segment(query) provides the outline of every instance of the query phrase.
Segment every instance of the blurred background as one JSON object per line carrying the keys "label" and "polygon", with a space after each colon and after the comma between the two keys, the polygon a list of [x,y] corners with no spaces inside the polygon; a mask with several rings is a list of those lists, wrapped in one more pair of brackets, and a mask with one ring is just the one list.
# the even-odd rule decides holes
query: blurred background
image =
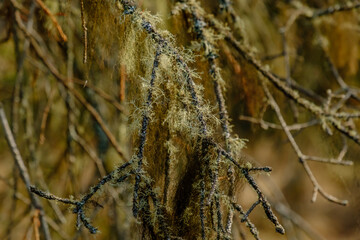
{"label": "blurred background", "polygon": [[[0,2],[0,98],[20,152],[27,167],[33,184],[58,196],[79,198],[103,175],[122,163],[122,158],[112,146],[103,130],[67,88],[51,74],[22,30],[33,31],[33,36],[48,52],[49,60],[66,79],[68,86],[72,86],[102,117],[127,158],[133,154],[128,125],[128,107],[132,100],[126,97],[131,86],[127,79],[126,67],[119,58],[125,54],[120,37],[116,34],[127,26],[113,30],[113,15],[117,6],[111,1],[96,1],[90,4],[86,1],[5,0]],[[330,194],[349,201],[348,207],[326,201],[320,194],[312,204],[313,187],[282,129],[273,129],[271,123],[280,126],[276,116],[267,103],[257,72],[244,61],[239,61],[230,48],[219,39],[219,65],[226,87],[225,98],[234,134],[248,141],[243,151],[245,159],[254,165],[272,167],[272,174],[260,174],[255,178],[271,203],[276,214],[288,233],[283,236],[277,234],[261,209],[256,207],[250,218],[260,232],[261,239],[304,239],[360,240],[360,146],[335,131],[331,136],[318,124],[291,132],[304,154],[327,158],[337,158],[340,152],[346,148],[344,159],[353,161],[353,166],[347,166],[310,162],[311,170],[322,187]],[[324,106],[331,90],[334,95],[332,104],[338,104],[351,89],[353,95],[345,100],[343,110],[359,111],[360,12],[357,1],[314,0],[294,1],[251,0],[217,1],[198,1],[212,17],[222,21],[265,67],[281,78],[291,79],[292,86],[313,102]],[[131,212],[132,184],[128,182],[116,189],[110,188],[95,198],[100,204],[88,209],[88,214],[101,233],[93,237],[86,231],[76,229],[76,217],[68,206],[41,199],[53,239],[135,239],[132,229],[137,226]],[[0,135],[0,239],[37,239],[35,234],[38,215],[30,206],[30,198],[22,181],[1,127]],[[189,28],[186,22],[171,15],[175,1],[148,1],[138,0],[139,7],[161,17],[159,28],[171,31],[178,46],[195,51],[196,60],[193,66],[198,72],[205,71],[188,34]],[[297,106],[279,91],[272,89],[285,119],[289,125],[311,121],[313,116],[304,109]],[[249,209],[257,197],[249,186],[245,186],[236,194],[244,209]],[[253,239],[244,224],[237,215],[234,219],[234,239]],[[338,5],[350,9],[320,16],[321,10]],[[359,129],[359,120],[343,121],[354,129]],[[84,36],[84,20],[88,28],[87,36]],[[84,47],[86,51],[86,64],[84,64]]]}

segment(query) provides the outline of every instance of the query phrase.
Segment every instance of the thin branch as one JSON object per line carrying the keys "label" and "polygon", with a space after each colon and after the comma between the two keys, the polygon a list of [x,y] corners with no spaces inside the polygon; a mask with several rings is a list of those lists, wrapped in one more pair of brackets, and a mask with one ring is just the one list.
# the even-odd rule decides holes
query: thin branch
{"label": "thin branch", "polygon": [[212,178],[211,188],[210,190],[206,205],[209,206],[211,204],[213,197],[214,194],[218,184],[218,179],[219,167],[220,159],[221,155],[219,150],[218,152],[218,155],[216,159],[215,169]]}
{"label": "thin branch", "polygon": [[298,104],[306,109],[315,115],[319,117],[326,117],[326,121],[330,122],[338,131],[351,139],[355,142],[360,145],[360,135],[355,131],[344,126],[337,118],[341,116],[349,115],[349,113],[327,113],[323,108],[308,100],[301,97],[299,93],[293,89],[275,75],[266,69],[250,54],[246,50],[235,38],[232,34],[225,29],[217,22],[209,18],[206,18],[206,21],[219,32],[225,36],[225,40],[250,64],[255,67],[256,70],[276,87],[280,91],[286,96],[290,99],[294,100]]}
{"label": "thin branch", "polygon": [[262,57],[261,60],[263,62],[267,61],[271,61],[284,56],[284,52],[280,52],[280,53],[269,55]]}
{"label": "thin branch", "polygon": [[311,239],[316,240],[324,240],[324,238],[312,229],[311,225],[304,219],[301,216],[291,209],[284,204],[280,203],[274,203],[274,208],[281,216],[290,220],[293,224],[297,226],[305,232]]}
{"label": "thin branch", "polygon": [[[280,29],[280,33],[282,38],[283,51],[284,55],[284,66],[286,74],[286,78],[285,79],[287,84],[290,86],[291,82],[291,73],[290,58],[288,50],[288,46],[286,37],[287,29],[288,29],[291,22],[295,21],[295,17],[290,17],[290,18],[287,23],[287,27],[286,25],[285,27]],[[294,116],[294,117],[296,123],[299,116],[299,112],[294,102],[292,101],[290,101],[290,106]]]}
{"label": "thin branch", "polygon": [[39,141],[38,141],[41,146],[44,143],[45,139],[45,130],[47,123],[47,121],[53,100],[55,92],[55,90],[52,90],[49,96],[48,95],[48,100],[46,105],[43,111],[40,127]]}
{"label": "thin branch", "polygon": [[[24,79],[24,69],[25,61],[29,47],[30,47],[30,43],[29,39],[25,39],[23,44],[23,48],[21,52],[15,51],[17,54],[16,59],[17,64],[17,68],[14,88],[12,96],[11,120],[13,135],[17,136],[18,131],[19,127],[19,106],[21,101],[22,91]],[[29,7],[28,20],[25,27],[28,31],[33,27],[34,21],[34,17],[36,5],[33,1]],[[13,27],[14,37],[15,49],[17,49],[19,44],[17,35],[15,27]]]}
{"label": "thin branch", "polygon": [[98,169],[101,176],[105,176],[106,175],[106,171],[102,161],[97,155],[96,153],[91,146],[87,143],[85,139],[80,136],[79,135],[77,130],[72,128],[70,129],[70,133],[74,141],[78,143],[90,157],[95,163]]}
{"label": "thin branch", "polygon": [[241,220],[241,222],[247,221],[246,220],[249,216],[251,212],[255,209],[256,206],[260,204],[260,200],[256,200],[258,201],[254,202],[247,212],[245,213]]}
{"label": "thin branch", "polygon": [[56,196],[50,193],[45,192],[40,190],[33,186],[30,186],[30,191],[35,194],[36,194],[41,197],[49,200],[53,200],[64,203],[64,204],[68,204],[77,205],[77,202],[73,200],[62,198]]}
{"label": "thin branch", "polygon": [[258,200],[260,201],[265,213],[270,221],[275,225],[275,229],[278,233],[283,234],[285,234],[285,230],[281,224],[279,222],[277,218],[273,212],[270,204],[254,180],[252,176],[251,177],[247,170],[243,168],[242,172],[244,175],[244,176],[248,182],[256,192],[258,196]]}
{"label": "thin branch", "polygon": [[314,162],[328,163],[338,165],[351,166],[353,165],[353,161],[347,160],[334,159],[323,158],[314,156],[308,156],[304,155],[303,158],[305,160],[316,161]]}
{"label": "thin branch", "polygon": [[[300,162],[303,166],[314,187],[314,196],[319,192],[324,198],[332,202],[342,205],[347,205],[348,201],[346,200],[340,200],[324,191],[317,181],[310,168],[308,165],[306,156],[302,153],[300,149],[290,131],[282,115],[279,107],[269,90],[266,84],[262,81],[263,88],[266,95],[270,104],[274,110],[281,124],[286,135],[298,157]],[[312,201],[315,201],[317,197],[313,197]]]}
{"label": "thin branch", "polygon": [[225,233],[225,231],[222,222],[222,215],[220,201],[219,197],[219,193],[220,192],[216,191],[214,197],[215,204],[216,208],[217,222],[217,239],[220,239],[221,233]]}
{"label": "thin branch", "polygon": [[87,30],[88,30],[86,25],[86,21],[84,13],[84,0],[80,0],[81,10],[81,16],[83,32],[83,39],[84,43],[83,56],[83,63],[86,64],[87,62],[87,57],[88,45]]}
{"label": "thin branch", "polygon": [[167,204],[168,196],[168,191],[170,183],[170,171],[171,161],[170,154],[168,153],[166,154],[165,165],[165,171],[164,182],[163,199],[163,204],[165,205]]}
{"label": "thin branch", "polygon": [[41,203],[30,190],[31,182],[29,174],[26,166],[23,160],[9,125],[3,107],[2,103],[0,101],[0,115],[2,126],[4,130],[5,136],[10,149],[20,173],[22,179],[25,184],[32,203],[32,206],[40,211],[40,220],[42,229],[46,240],[51,240],[51,237],[47,223],[45,220],[45,214]]}
{"label": "thin branch", "polygon": [[[281,225],[271,209],[271,205],[270,204],[255,181],[253,177],[249,174],[249,169],[243,167],[224,150],[220,147],[213,143],[221,153],[221,154],[235,165],[240,170],[242,174],[253,189],[254,189],[258,196],[258,200],[260,201],[265,213],[270,221],[275,225],[275,229],[278,233],[283,234],[285,233],[285,230],[282,225]],[[266,167],[264,172],[268,172],[272,168]]]}
{"label": "thin branch", "polygon": [[80,227],[81,223],[88,229],[90,233],[95,234],[98,230],[90,224],[84,213],[83,206],[89,202],[92,202],[91,199],[95,194],[98,191],[107,183],[114,180],[118,183],[124,182],[127,178],[134,173],[131,171],[119,177],[120,173],[130,166],[134,163],[131,161],[127,162],[105,176],[95,185],[89,189],[88,193],[79,200],[74,200],[63,198],[58,197],[54,195],[40,190],[33,186],[29,186],[29,191],[38,195],[39,196],[49,200],[53,200],[61,202],[67,204],[74,205],[73,213],[77,214],[77,226]]}
{"label": "thin branch", "polygon": [[310,18],[312,19],[324,16],[333,14],[338,12],[349,11],[353,10],[354,9],[360,8],[360,4],[358,1],[354,1],[354,2],[349,4],[343,5],[337,4],[324,9],[316,10]]}
{"label": "thin branch", "polygon": [[[202,176],[202,178],[200,181],[200,207],[199,212],[200,216],[201,230],[201,236],[202,240],[204,240],[206,239],[205,224],[205,187],[204,176]],[[203,173],[202,175],[204,175]]]}
{"label": "thin branch", "polygon": [[[282,126],[281,125],[265,121],[265,120],[241,115],[240,117],[239,115],[239,120],[247,121],[252,123],[259,124],[262,128],[266,130],[269,128],[280,130],[282,130]],[[319,120],[315,119],[312,120],[307,122],[294,124],[293,125],[289,125],[288,128],[291,131],[296,131],[313,126],[319,124]]]}
{"label": "thin branch", "polygon": [[150,83],[150,88],[148,89],[148,93],[146,103],[146,109],[143,114],[143,118],[140,132],[139,133],[139,144],[137,156],[138,166],[136,170],[135,183],[134,187],[133,200],[133,212],[134,218],[138,216],[139,207],[138,198],[139,185],[141,181],[141,176],[143,159],[144,155],[144,150],[146,139],[147,130],[150,120],[150,112],[152,108],[152,103],[153,99],[152,98],[155,80],[156,80],[156,72],[158,69],[161,53],[161,45],[159,45],[156,50],[155,56],[154,58],[151,76]]}
{"label": "thin branch", "polygon": [[[254,224],[250,221],[248,217],[246,217],[245,222],[246,222],[246,226],[250,229],[251,234],[253,235],[256,240],[260,240],[259,233],[257,229]],[[245,216],[245,213],[241,206],[235,203],[231,204],[233,205],[234,209],[240,213],[240,217]]]}
{"label": "thin branch", "polygon": [[90,82],[86,82],[86,81],[75,78],[71,80],[73,80],[74,84],[75,83],[86,88],[88,88],[92,90],[99,96],[116,108],[116,109],[125,114],[127,114],[127,112],[121,104],[121,103],[117,101],[117,100],[100,88],[97,87]]}
{"label": "thin branch", "polygon": [[120,67],[120,77],[119,81],[120,79],[119,90],[119,101],[122,102],[125,100],[125,93],[126,83],[125,85],[126,81],[126,69],[125,65],[121,64]]}
{"label": "thin branch", "polygon": [[64,42],[67,42],[67,37],[65,33],[63,31],[61,27],[57,21],[55,17],[51,12],[46,6],[43,2],[42,0],[36,0],[37,4],[44,10],[44,12],[48,15],[55,26],[59,34]]}
{"label": "thin branch", "polygon": [[[292,210],[287,202],[285,197],[282,192],[277,185],[270,176],[268,176],[264,175],[265,179],[265,181],[263,181],[270,190],[275,199],[272,202],[271,198],[270,201],[274,207],[274,208],[278,214],[282,216],[284,220],[288,219],[290,222],[297,226],[307,234],[311,239],[316,240],[323,240],[324,238],[315,231],[310,224],[305,221],[302,217]],[[288,230],[288,237],[291,238],[291,237]]]}

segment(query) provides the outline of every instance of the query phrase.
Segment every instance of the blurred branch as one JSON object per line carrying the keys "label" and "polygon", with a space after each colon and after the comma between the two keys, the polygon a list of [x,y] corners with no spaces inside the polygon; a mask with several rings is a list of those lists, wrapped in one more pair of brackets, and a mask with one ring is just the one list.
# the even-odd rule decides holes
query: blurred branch
{"label": "blurred branch", "polygon": [[291,209],[285,205],[281,203],[275,203],[274,206],[275,210],[283,217],[288,219],[294,224],[305,232],[311,239],[316,240],[325,240],[325,238],[320,235],[312,229],[311,225],[298,214]]}
{"label": "blurred branch", "polygon": [[43,111],[43,113],[40,128],[39,141],[38,141],[41,146],[44,142],[46,138],[45,135],[45,131],[49,114],[50,110],[51,110],[51,106],[53,102],[54,95],[55,90],[52,90],[49,96],[48,95],[48,100],[46,105]]}
{"label": "blurred branch", "polygon": [[226,28],[222,27],[220,23],[211,19],[207,16],[206,21],[217,31],[221,33],[225,36],[225,40],[250,64],[264,77],[269,81],[280,91],[288,98],[295,101],[299,105],[303,107],[316,116],[328,122],[335,127],[338,131],[346,136],[355,142],[360,145],[360,136],[358,132],[344,125],[338,118],[348,118],[353,116],[356,117],[359,115],[345,112],[339,112],[335,113],[326,111],[321,107],[310,101],[300,96],[300,95],[297,91],[293,89],[284,82],[261,65],[234,37],[231,32],[227,31]]}
{"label": "blurred branch", "polygon": [[[280,29],[280,34],[282,38],[282,42],[284,58],[284,66],[286,74],[285,81],[286,79],[286,83],[289,87],[291,84],[291,72],[290,59],[287,41],[286,36],[287,30],[291,24],[291,23],[295,21],[297,15],[293,14],[292,16],[296,15],[294,16],[296,17],[290,17],[290,18],[287,23],[286,26]],[[294,119],[296,123],[297,121],[299,116],[299,112],[297,107],[294,102],[295,101],[290,101],[290,106],[293,113]]]}
{"label": "blurred branch", "polygon": [[39,57],[55,78],[85,107],[97,122],[100,126],[119,155],[126,161],[127,161],[125,156],[117,143],[115,138],[111,132],[106,125],[101,117],[91,104],[88,103],[85,98],[68,83],[66,78],[60,74],[53,64],[50,61],[51,57],[42,49],[35,39],[32,34],[35,30],[33,30],[30,32],[25,28],[18,11],[14,14],[16,15],[16,21],[19,27],[25,34],[30,40],[32,46]]}
{"label": "blurred branch", "polygon": [[64,231],[63,227],[59,226],[53,219],[47,216],[46,215],[46,220],[50,227],[54,229],[60,236],[63,239],[67,240],[74,239],[72,238]]}
{"label": "blurred branch", "polygon": [[[325,98],[316,93],[311,90],[304,87],[299,84],[293,79],[291,77],[290,82],[290,87],[295,90],[319,104],[323,104],[326,100]],[[279,76],[274,73],[271,73],[276,77],[280,79],[280,80],[285,82],[286,81],[285,78]]]}
{"label": "blurred branch", "polygon": [[313,14],[310,18],[313,19],[315,18],[333,14],[338,12],[349,11],[355,9],[360,8],[360,2],[359,2],[356,0],[353,3],[349,2],[345,5],[344,3],[343,5],[337,4],[333,6],[331,6],[327,8],[315,10]]}
{"label": "blurred branch", "polygon": [[[343,105],[350,97],[352,97],[358,101],[360,101],[360,97],[357,95],[360,93],[360,89],[351,87],[344,81],[334,64],[331,59],[328,55],[324,49],[325,57],[325,58],[336,80],[341,88],[342,89],[340,90],[345,92],[347,97],[344,97],[344,100],[342,101]],[[343,106],[339,104],[334,110],[338,110],[338,109]],[[357,114],[357,117],[360,117],[360,114]]]}
{"label": "blurred branch", "polygon": [[84,43],[83,56],[83,63],[86,64],[87,62],[88,41],[87,34],[87,30],[88,30],[86,25],[86,21],[84,11],[84,0],[80,0],[81,10],[81,16],[83,32],[83,39]]}
{"label": "blurred branch", "polygon": [[[265,120],[241,115],[240,117],[239,115],[239,120],[246,121],[253,123],[258,124],[264,129],[266,130],[270,128],[280,130],[284,129],[281,126],[281,125],[265,121]],[[315,119],[314,119],[307,122],[290,125],[288,127],[289,130],[292,131],[296,131],[313,126],[314,126],[320,123],[319,120]]]}
{"label": "blurred branch", "polygon": [[12,133],[5,114],[2,103],[0,101],[0,117],[3,129],[4,129],[5,136],[12,154],[14,158],[16,164],[19,170],[21,178],[25,184],[31,200],[32,206],[40,211],[40,220],[42,229],[44,234],[44,238],[47,240],[51,240],[49,229],[46,221],[45,220],[45,214],[41,203],[32,193],[30,189],[31,183],[29,174],[16,143],[14,137]]}
{"label": "blurred branch", "polygon": [[100,88],[97,87],[90,82],[86,82],[86,81],[75,78],[72,80],[77,84],[84,87],[84,88],[88,88],[92,89],[95,93],[116,108],[116,109],[125,114],[127,114],[127,112],[121,104],[120,102],[119,102],[114,98]]}
{"label": "blurred branch", "polygon": [[46,6],[42,0],[36,0],[36,2],[44,11],[50,18],[51,20],[55,26],[59,34],[64,42],[68,41],[67,40],[67,37],[63,31],[61,27],[57,21],[55,17],[51,12]]}
{"label": "blurred branch", "polygon": [[70,129],[70,133],[74,141],[78,143],[91,158],[95,163],[99,171],[101,177],[106,175],[106,171],[103,164],[102,160],[98,157],[96,153],[93,149],[93,147],[89,145],[90,144],[86,142],[86,140],[79,136],[78,132],[76,129],[72,128]]}
{"label": "blurred branch", "polygon": [[[324,240],[324,237],[317,233],[313,228],[307,221],[294,211],[292,210],[287,202],[285,197],[282,192],[277,185],[270,176],[263,175],[264,181],[262,181],[270,190],[272,194],[271,195],[275,198],[272,200],[270,199],[274,208],[277,213],[283,217],[283,220],[287,219],[296,226],[307,234],[311,239],[316,240]],[[289,238],[292,239],[290,236],[289,234]]]}
{"label": "blurred branch", "polygon": [[[22,95],[22,91],[24,79],[24,68],[25,60],[27,56],[30,45],[30,41],[27,39],[25,39],[21,53],[15,52],[19,54],[16,57],[17,69],[14,88],[12,96],[11,120],[13,135],[17,136],[18,131],[19,127],[19,109]],[[33,19],[36,7],[36,3],[32,2],[29,8],[28,17],[28,21],[24,27],[29,30],[33,27],[34,19]],[[15,27],[13,27],[15,48],[19,48],[19,43]]]}

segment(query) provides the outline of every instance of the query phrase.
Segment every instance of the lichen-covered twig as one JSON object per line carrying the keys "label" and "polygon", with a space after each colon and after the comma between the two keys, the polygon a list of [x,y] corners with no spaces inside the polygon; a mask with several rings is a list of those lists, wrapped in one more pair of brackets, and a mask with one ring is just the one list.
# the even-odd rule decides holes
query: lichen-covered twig
{"label": "lichen-covered twig", "polygon": [[207,60],[209,65],[209,73],[212,79],[214,86],[214,91],[216,98],[218,106],[219,112],[219,116],[221,123],[224,137],[227,149],[230,150],[229,141],[230,136],[227,109],[226,111],[225,102],[221,86],[222,79],[219,68],[217,66],[216,60],[217,56],[216,49],[211,41],[204,33],[206,30],[206,24],[198,12],[202,13],[201,12],[202,10],[199,5],[189,1],[189,6],[185,5],[184,10],[189,11],[192,16],[193,20],[193,27],[196,34],[197,38],[200,42],[204,52],[204,56]]}
{"label": "lichen-covered twig", "polygon": [[195,84],[190,72],[189,66],[185,62],[183,58],[179,53],[176,48],[173,47],[171,43],[167,40],[158,32],[156,30],[148,20],[138,12],[136,12],[136,6],[132,3],[128,1],[122,0],[120,1],[123,6],[125,15],[131,15],[133,14],[141,20],[141,26],[153,39],[157,44],[161,45],[161,47],[169,52],[174,58],[180,69],[183,69],[183,77],[186,83],[186,85],[190,95],[192,103],[195,108],[200,126],[200,131],[203,136],[207,136],[207,127],[204,118],[203,113],[200,109],[200,104],[198,96],[195,90]]}
{"label": "lichen-covered twig", "polygon": [[[251,234],[253,235],[256,240],[260,240],[259,233],[255,225],[250,221],[248,217],[245,218],[246,225],[250,230]],[[241,219],[244,215],[245,217],[245,213],[242,207],[239,205],[235,203],[231,204],[233,205],[234,209],[240,213],[240,214]]]}
{"label": "lichen-covered twig", "polygon": [[150,119],[150,113],[152,106],[152,97],[153,93],[154,83],[156,79],[156,72],[158,68],[161,52],[161,46],[159,45],[156,51],[153,63],[150,82],[150,86],[147,97],[146,102],[146,108],[143,114],[143,118],[141,127],[139,135],[139,144],[137,156],[138,166],[136,171],[133,200],[133,215],[137,218],[139,209],[138,203],[138,196],[139,186],[141,179],[142,167],[144,155],[144,149],[146,140],[146,136],[149,123]]}
{"label": "lichen-covered twig", "polygon": [[259,200],[269,220],[275,225],[275,229],[278,233],[283,234],[285,234],[285,230],[281,224],[279,222],[277,218],[273,212],[270,204],[254,180],[252,176],[250,176],[247,169],[243,168],[242,172],[247,180],[248,182],[256,192],[258,196],[258,202]]}
{"label": "lichen-covered twig", "polygon": [[35,194],[36,194],[41,197],[49,200],[53,200],[66,204],[77,205],[77,202],[73,200],[69,199],[61,198],[54,195],[50,193],[45,192],[33,186],[30,186],[30,191]]}
{"label": "lichen-covered twig", "polygon": [[117,183],[120,183],[126,180],[129,176],[134,173],[131,171],[122,175],[121,175],[124,170],[129,167],[134,162],[129,161],[119,167],[102,178],[97,184],[90,188],[89,192],[83,197],[79,200],[75,200],[63,198],[58,197],[54,195],[40,190],[33,186],[29,186],[29,192],[36,194],[41,197],[45,198],[49,200],[53,200],[67,204],[74,205],[73,213],[77,214],[77,225],[79,228],[82,222],[87,229],[88,229],[90,233],[94,234],[98,232],[97,228],[91,225],[85,215],[83,208],[87,203],[91,202],[91,199],[95,194],[98,191],[107,183],[114,181]]}
{"label": "lichen-covered twig", "polygon": [[[185,1],[180,4],[182,10],[192,16],[192,27],[197,39],[200,43],[203,50],[203,54],[209,65],[209,73],[212,79],[215,94],[218,107],[219,116],[221,123],[223,136],[225,141],[226,150],[231,154],[230,137],[230,133],[228,119],[228,115],[221,85],[223,81],[216,59],[218,56],[212,39],[209,39],[208,34],[204,33],[208,30],[205,22],[202,16],[204,11],[201,7],[200,4],[195,1]],[[231,164],[228,168],[228,172],[230,181],[229,195],[234,199],[231,200],[235,201],[234,196],[235,191],[233,182],[234,176],[233,166]],[[226,230],[228,234],[230,234],[232,225],[233,211],[232,207],[228,207],[229,212],[226,223]],[[212,180],[213,181],[208,200],[207,205],[211,202],[213,193],[215,192],[218,186],[216,185],[218,174],[215,173]],[[217,206],[218,225],[224,232],[222,225],[221,211],[220,207]],[[224,8],[229,9],[230,5],[226,0],[222,4]],[[218,158],[217,159],[215,172],[217,172],[219,167]],[[219,205],[219,200],[215,198],[216,202],[216,205]],[[232,16],[235,18],[234,12],[231,12]],[[218,238],[220,233],[218,230]]]}
{"label": "lichen-covered twig", "polygon": [[[249,173],[249,169],[245,167],[243,167],[224,150],[220,147],[213,143],[215,146],[225,158],[232,162],[241,172],[241,173],[245,178],[252,188],[254,189],[258,196],[258,200],[259,200],[269,220],[275,225],[275,229],[278,233],[283,234],[285,234],[285,230],[281,224],[279,222],[277,218],[273,212],[270,204],[263,193],[262,192],[252,176]],[[266,171],[264,172],[267,172],[272,169],[267,167],[263,169]]]}

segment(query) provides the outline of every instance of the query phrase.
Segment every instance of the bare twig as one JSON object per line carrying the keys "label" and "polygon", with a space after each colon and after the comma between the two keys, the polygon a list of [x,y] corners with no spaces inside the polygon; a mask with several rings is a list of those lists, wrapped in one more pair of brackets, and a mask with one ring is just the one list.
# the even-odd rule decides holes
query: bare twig
{"label": "bare twig", "polygon": [[266,84],[262,81],[263,88],[268,99],[270,104],[274,110],[279,120],[282,127],[292,146],[298,157],[300,162],[303,166],[314,187],[314,195],[312,201],[314,202],[316,199],[316,194],[319,192],[323,197],[332,202],[342,205],[347,205],[348,201],[346,200],[340,200],[324,191],[317,181],[310,168],[307,162],[309,158],[302,153],[300,149],[290,131],[282,115],[279,107],[269,90]]}
{"label": "bare twig", "polygon": [[35,240],[40,240],[40,236],[39,232],[40,222],[39,218],[40,212],[37,208],[34,213],[33,220],[33,226],[35,238]]}

